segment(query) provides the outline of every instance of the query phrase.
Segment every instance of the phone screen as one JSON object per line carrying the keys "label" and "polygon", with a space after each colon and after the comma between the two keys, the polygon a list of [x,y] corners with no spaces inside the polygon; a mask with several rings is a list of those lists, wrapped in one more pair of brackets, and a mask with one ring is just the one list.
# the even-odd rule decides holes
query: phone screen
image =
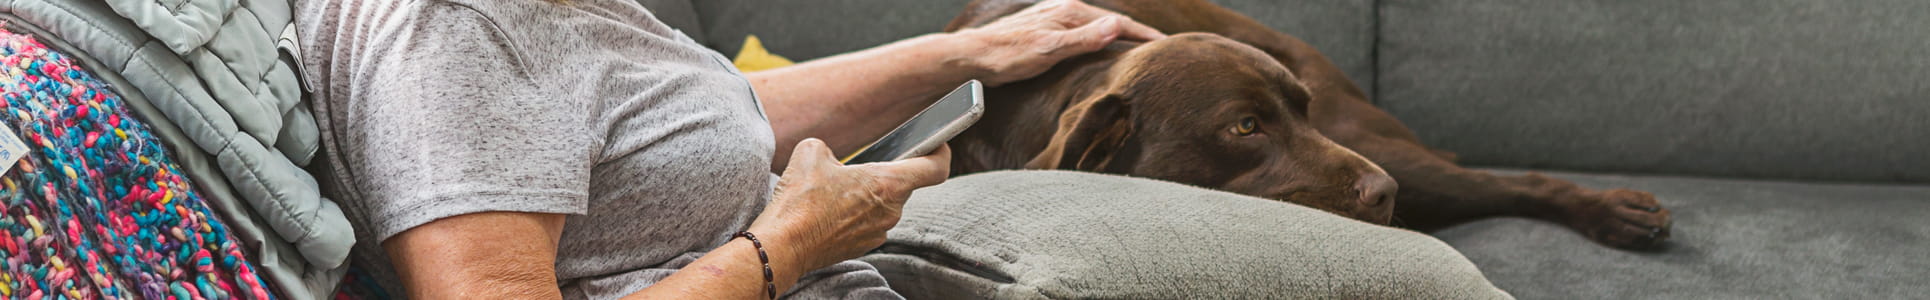
{"label": "phone screen", "polygon": [[982,111],[981,85],[975,80],[967,83],[942,98],[880,139],[850,155],[842,161],[847,164],[855,164],[891,161],[924,155],[932,151],[976,121]]}

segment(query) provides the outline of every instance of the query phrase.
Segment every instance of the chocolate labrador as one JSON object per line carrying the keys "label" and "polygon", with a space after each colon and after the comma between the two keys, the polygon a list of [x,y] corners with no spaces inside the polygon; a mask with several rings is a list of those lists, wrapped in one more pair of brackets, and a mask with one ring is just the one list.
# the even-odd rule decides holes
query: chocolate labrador
{"label": "chocolate labrador", "polygon": [[[1654,247],[1669,237],[1670,214],[1648,193],[1624,189],[1596,190],[1537,174],[1505,176],[1459,167],[1452,153],[1423,146],[1410,129],[1369,102],[1362,91],[1321,53],[1302,41],[1205,0],[1085,0],[1090,4],[1115,11],[1167,33],[1185,33],[1145,44],[1117,43],[1103,51],[1070,59],[1037,78],[988,89],[986,114],[979,123],[953,140],[955,174],[1017,168],[1085,170],[1166,180],[1295,203],[1374,223],[1429,230],[1484,217],[1525,216],[1563,224],[1604,245],[1634,249]],[[978,26],[1028,7],[1039,0],[974,0],[946,31]]]}

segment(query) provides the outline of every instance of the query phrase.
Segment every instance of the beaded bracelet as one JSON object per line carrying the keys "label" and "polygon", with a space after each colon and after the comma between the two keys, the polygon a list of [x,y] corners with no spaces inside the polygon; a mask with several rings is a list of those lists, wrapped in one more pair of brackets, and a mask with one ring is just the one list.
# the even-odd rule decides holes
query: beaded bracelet
{"label": "beaded bracelet", "polygon": [[750,240],[757,251],[760,261],[763,267],[763,273],[768,299],[776,299],[776,294],[774,282],[774,276],[771,268],[769,259],[764,248],[755,235],[747,231],[738,231],[732,238],[741,237]]}

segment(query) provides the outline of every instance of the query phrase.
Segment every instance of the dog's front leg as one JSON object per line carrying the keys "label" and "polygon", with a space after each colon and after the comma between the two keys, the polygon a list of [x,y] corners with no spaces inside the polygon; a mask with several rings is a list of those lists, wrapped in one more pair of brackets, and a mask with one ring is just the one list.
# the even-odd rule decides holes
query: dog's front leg
{"label": "dog's front leg", "polygon": [[1656,247],[1669,237],[1670,213],[1649,193],[1624,189],[1598,190],[1585,188],[1568,181],[1533,173],[1517,176],[1504,176],[1458,166],[1413,141],[1374,136],[1336,139],[1384,168],[1402,186],[1396,198],[1395,213],[1396,225],[1423,230],[1432,230],[1484,217],[1501,216],[1525,216],[1563,224],[1602,244],[1620,248],[1643,249]]}

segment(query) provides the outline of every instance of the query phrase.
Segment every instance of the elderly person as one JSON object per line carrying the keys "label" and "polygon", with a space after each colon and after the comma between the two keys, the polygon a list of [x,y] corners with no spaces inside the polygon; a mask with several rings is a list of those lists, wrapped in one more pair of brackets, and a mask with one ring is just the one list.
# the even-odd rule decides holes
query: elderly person
{"label": "elderly person", "polygon": [[941,183],[948,172],[949,149],[905,161],[846,166],[832,158],[877,138],[968,78],[996,85],[1035,76],[1065,58],[1097,50],[1117,39],[1152,40],[1164,35],[1119,15],[1070,0],[1052,0],[987,26],[961,32],[926,35],[866,50],[761,73],[740,74],[723,58],[663,24],[633,0],[335,0],[298,3],[304,64],[315,86],[331,190],[358,227],[359,239],[380,246],[356,258],[393,289],[415,298],[654,298],[749,299],[787,295],[800,298],[897,298],[872,266],[850,260],[881,244],[912,189]]}

